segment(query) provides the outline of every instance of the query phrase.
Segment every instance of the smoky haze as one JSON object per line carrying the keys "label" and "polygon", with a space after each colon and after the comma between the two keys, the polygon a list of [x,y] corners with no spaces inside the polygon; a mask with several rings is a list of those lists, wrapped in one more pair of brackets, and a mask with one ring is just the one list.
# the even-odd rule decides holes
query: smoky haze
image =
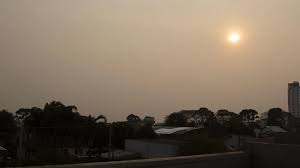
{"label": "smoky haze", "polygon": [[[110,120],[123,120],[128,114],[133,113],[142,117],[146,115],[154,116],[160,121],[171,112],[187,109],[197,109],[202,106],[207,107],[214,111],[221,108],[237,112],[244,108],[253,108],[262,113],[272,107],[281,107],[287,110],[287,83],[299,79],[300,61],[299,41],[300,37],[300,0],[257,0],[247,1],[225,0],[163,0],[104,0],[100,1],[86,0],[47,0],[43,1],[35,0],[18,1],[14,0],[0,0],[0,6],[0,107],[13,112],[21,107],[43,106],[44,103],[54,100],[60,101],[68,105],[77,105],[80,113],[94,115],[103,114]],[[224,38],[229,30],[236,27],[242,31],[241,43],[235,47],[229,46]]]}

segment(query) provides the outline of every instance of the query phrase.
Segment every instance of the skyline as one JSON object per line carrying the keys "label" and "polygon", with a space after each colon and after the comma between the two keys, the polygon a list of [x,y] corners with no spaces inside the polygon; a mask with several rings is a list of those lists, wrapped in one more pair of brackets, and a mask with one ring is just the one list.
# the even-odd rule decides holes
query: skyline
{"label": "skyline", "polygon": [[[280,107],[287,111],[288,100],[287,89],[290,82],[299,81],[300,61],[298,43],[300,36],[300,12],[297,8],[300,4],[297,0],[280,1],[276,0],[258,1],[238,1],[231,0],[199,1],[193,0],[186,2],[178,0],[154,1],[141,0],[134,1],[71,1],[27,1],[1,0],[0,5],[0,75],[1,89],[0,108],[15,112],[20,107],[42,106],[47,102],[56,100],[68,105],[77,105],[79,112],[85,115],[105,115],[109,121],[125,119],[131,113],[141,116],[154,116],[160,122],[166,115],[179,110],[206,107],[212,110],[225,109],[236,112],[246,108],[252,108],[261,113],[273,107]],[[227,34],[233,31],[241,31],[241,41],[236,47],[226,43]]]}

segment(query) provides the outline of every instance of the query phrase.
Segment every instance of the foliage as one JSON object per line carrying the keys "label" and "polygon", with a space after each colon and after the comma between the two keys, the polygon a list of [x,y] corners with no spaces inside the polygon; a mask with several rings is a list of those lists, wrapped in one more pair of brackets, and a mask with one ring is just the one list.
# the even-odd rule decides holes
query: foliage
{"label": "foliage", "polygon": [[269,110],[268,113],[268,125],[273,126],[277,126],[282,127],[283,125],[283,113],[284,111],[280,108],[273,108]]}
{"label": "foliage", "polygon": [[132,114],[131,114],[127,116],[127,122],[132,123],[138,123],[142,121],[140,117],[136,115]]}
{"label": "foliage", "polygon": [[158,136],[154,131],[152,127],[153,126],[147,125],[145,126],[143,126],[139,128],[136,134],[136,138],[147,139],[151,139],[158,138]]}
{"label": "foliage", "polygon": [[258,117],[258,112],[256,110],[250,109],[245,109],[243,110],[239,113],[239,114],[241,118],[242,119],[248,124],[251,122],[255,122],[255,121]]}
{"label": "foliage", "polygon": [[199,109],[200,110],[195,111],[193,115],[195,119],[195,122],[196,126],[204,125],[206,122],[206,124],[210,122],[210,119],[211,121],[214,117],[214,113],[207,108],[203,107]]}
{"label": "foliage", "polygon": [[99,123],[97,122],[103,120],[102,122],[106,124],[107,122],[107,118],[103,115],[99,115],[99,116],[95,118],[95,122]]}
{"label": "foliage", "polygon": [[17,124],[13,115],[13,114],[5,110],[1,110],[3,111],[0,111],[0,146],[2,146],[6,148],[10,152],[12,152],[16,150],[17,142],[16,143],[17,131]]}
{"label": "foliage", "polygon": [[[24,131],[23,146],[26,148],[25,151],[33,151],[32,156],[37,157],[42,161],[49,162],[53,162],[59,159],[53,156],[61,156],[52,152],[58,152],[56,151],[43,152],[44,150],[53,149],[59,149],[63,147],[96,147],[100,149],[108,144],[108,136],[109,132],[105,116],[101,115],[95,118],[91,116],[86,116],[80,115],[75,106],[66,106],[60,102],[54,101],[44,105],[43,109],[35,107],[29,108],[21,108],[16,113],[16,117],[19,122],[23,123]],[[53,160],[47,160],[49,153],[49,159],[53,157]],[[58,157],[65,160],[67,158]],[[43,159],[42,156],[46,156]]]}
{"label": "foliage", "polygon": [[135,128],[127,124],[129,123],[125,122],[115,122],[111,125],[112,127],[112,142],[115,147],[122,149],[124,149],[125,145],[125,139],[129,138],[133,138],[134,137],[136,132],[135,133]]}
{"label": "foliage", "polygon": [[187,121],[186,117],[181,113],[179,112],[175,112],[166,117],[165,123],[167,126],[182,127],[187,125]]}
{"label": "foliage", "polygon": [[147,126],[153,126],[155,122],[154,117],[145,116],[143,120],[143,124]]}
{"label": "foliage", "polygon": [[16,112],[17,118],[18,120],[23,121],[24,125],[27,128],[38,127],[65,127],[86,126],[96,126],[98,120],[103,118],[106,122],[106,118],[102,115],[101,115],[96,118],[94,118],[90,116],[81,116],[77,111],[77,110],[76,106],[66,106],[60,102],[52,101],[54,102],[48,103],[46,104],[43,109],[42,109],[35,107],[26,109],[22,108],[20,109]]}

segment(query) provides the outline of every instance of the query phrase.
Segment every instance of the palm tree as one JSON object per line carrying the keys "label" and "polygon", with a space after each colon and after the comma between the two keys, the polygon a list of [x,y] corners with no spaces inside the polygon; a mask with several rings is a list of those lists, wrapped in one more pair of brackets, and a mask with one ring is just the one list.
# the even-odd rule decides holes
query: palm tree
{"label": "palm tree", "polygon": [[97,124],[99,120],[103,120],[103,123],[106,124],[107,123],[107,119],[104,115],[100,115],[94,119],[94,120]]}

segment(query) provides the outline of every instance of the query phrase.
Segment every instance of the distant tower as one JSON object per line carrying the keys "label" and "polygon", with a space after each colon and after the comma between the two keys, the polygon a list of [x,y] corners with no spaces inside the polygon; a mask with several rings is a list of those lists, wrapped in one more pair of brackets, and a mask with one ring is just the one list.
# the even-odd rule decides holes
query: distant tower
{"label": "distant tower", "polygon": [[290,113],[295,116],[295,117],[300,118],[300,91],[299,93],[300,89],[299,82],[295,81],[293,83],[289,83],[288,86],[288,108]]}

